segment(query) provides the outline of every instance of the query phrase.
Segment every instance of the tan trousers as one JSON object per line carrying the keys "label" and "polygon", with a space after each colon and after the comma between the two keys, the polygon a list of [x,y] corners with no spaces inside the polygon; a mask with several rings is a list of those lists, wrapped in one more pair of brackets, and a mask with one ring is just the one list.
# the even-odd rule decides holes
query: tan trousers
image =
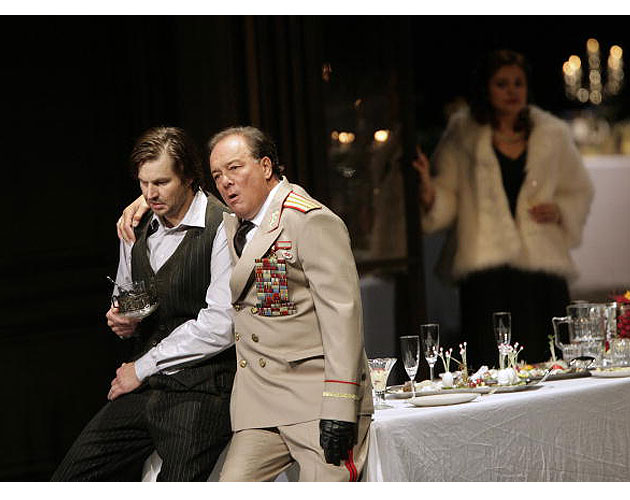
{"label": "tan trousers", "polygon": [[220,477],[220,481],[272,481],[296,461],[299,466],[299,481],[358,481],[367,457],[369,437],[368,433],[371,417],[364,416],[359,419],[358,441],[348,460],[342,460],[339,466],[326,463],[324,453],[319,443],[319,420],[273,428],[255,429],[247,429],[235,432],[232,437]]}

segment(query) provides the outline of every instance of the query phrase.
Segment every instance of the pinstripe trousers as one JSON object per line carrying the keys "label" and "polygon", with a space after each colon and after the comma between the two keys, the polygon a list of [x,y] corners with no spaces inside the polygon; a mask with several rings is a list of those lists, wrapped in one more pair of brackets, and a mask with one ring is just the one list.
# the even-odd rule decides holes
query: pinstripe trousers
{"label": "pinstripe trousers", "polygon": [[149,377],[141,387],[106,404],[88,424],[79,436],[53,475],[51,481],[107,481],[140,480],[143,461],[156,449],[163,461],[157,481],[206,481],[223,449],[231,437],[229,409],[229,398],[233,380],[234,360],[229,360],[229,366],[212,377],[205,377],[191,388],[185,381],[200,379],[192,372],[209,367],[193,367],[182,370],[188,377],[167,376],[159,374]]}

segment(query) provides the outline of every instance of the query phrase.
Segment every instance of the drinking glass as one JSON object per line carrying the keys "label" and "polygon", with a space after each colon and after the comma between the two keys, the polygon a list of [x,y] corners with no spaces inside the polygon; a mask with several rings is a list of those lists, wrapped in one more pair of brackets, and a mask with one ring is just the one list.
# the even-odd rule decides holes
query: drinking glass
{"label": "drinking glass", "polygon": [[411,380],[412,397],[415,397],[415,379],[419,365],[420,349],[420,338],[417,336],[404,336],[400,337],[401,347],[401,354],[403,363],[406,371]]}
{"label": "drinking glass", "polygon": [[611,340],[610,349],[611,347],[611,365],[617,367],[623,367],[630,366],[630,339],[628,338],[616,337]]}
{"label": "drinking glass", "polygon": [[606,304],[605,312],[606,320],[606,339],[609,341],[617,335],[617,302],[611,302]]}
{"label": "drinking glass", "polygon": [[420,325],[420,334],[423,346],[423,352],[430,369],[430,381],[433,381],[434,375],[434,366],[437,361],[437,352],[439,344],[439,324],[434,323]]}
{"label": "drinking glass", "polygon": [[499,352],[499,365],[500,369],[504,369],[504,360],[507,353],[507,349],[511,341],[511,312],[495,312],[493,315],[493,326]]}
{"label": "drinking glass", "polygon": [[567,344],[561,344],[562,358],[568,365],[574,359],[582,355],[582,345],[579,343],[571,343]]}
{"label": "drinking glass", "polygon": [[[566,307],[567,317],[552,317],[554,332],[555,343],[563,352],[563,359],[567,360],[577,349],[581,352],[577,356],[589,355],[597,358],[603,347],[611,325],[608,316],[612,311],[606,304],[599,304],[583,302],[572,304]],[[563,323],[567,323],[569,344],[562,342],[560,327]],[[566,347],[577,343],[578,347]]]}
{"label": "drinking glass", "polygon": [[148,316],[158,307],[159,303],[155,281],[150,279],[145,282],[143,280],[126,283],[117,284],[117,291],[111,298],[111,302],[113,306],[119,309],[119,315],[130,318],[138,319],[142,319]]}
{"label": "drinking glass", "polygon": [[396,358],[387,358],[374,358],[368,360],[369,364],[370,374],[373,387],[376,397],[374,408],[378,410],[383,409],[394,408],[385,402],[385,397],[386,383],[392,368],[396,361]]}

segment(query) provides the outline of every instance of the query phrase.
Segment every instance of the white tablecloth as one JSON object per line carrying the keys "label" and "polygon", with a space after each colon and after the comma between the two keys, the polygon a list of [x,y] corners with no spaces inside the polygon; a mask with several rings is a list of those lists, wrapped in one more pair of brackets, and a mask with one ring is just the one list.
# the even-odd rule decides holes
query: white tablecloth
{"label": "white tablecloth", "polygon": [[520,392],[481,396],[475,401],[451,406],[415,408],[405,400],[387,400],[396,408],[376,411],[370,432],[370,447],[366,472],[368,481],[630,481],[630,378],[606,379],[590,377],[570,380],[546,382],[538,388]]}

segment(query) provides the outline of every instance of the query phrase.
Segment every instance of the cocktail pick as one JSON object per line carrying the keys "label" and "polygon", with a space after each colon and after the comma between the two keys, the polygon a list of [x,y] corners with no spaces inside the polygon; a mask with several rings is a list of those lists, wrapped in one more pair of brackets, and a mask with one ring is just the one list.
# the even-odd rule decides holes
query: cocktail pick
{"label": "cocktail pick", "polygon": [[119,290],[124,292],[131,293],[132,293],[131,291],[126,289],[118,283],[108,275],[108,276],[105,277],[113,284],[118,287]]}

